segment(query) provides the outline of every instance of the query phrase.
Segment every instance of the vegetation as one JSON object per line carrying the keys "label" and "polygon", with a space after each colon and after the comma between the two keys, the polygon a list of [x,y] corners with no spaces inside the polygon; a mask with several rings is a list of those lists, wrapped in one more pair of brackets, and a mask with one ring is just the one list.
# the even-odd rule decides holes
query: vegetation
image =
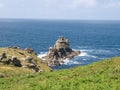
{"label": "vegetation", "polygon": [[[2,71],[5,69],[4,73],[5,72],[6,73],[12,72],[11,73],[21,70],[19,71],[33,72],[33,68],[35,70],[39,70],[48,72],[51,71],[51,68],[50,68],[39,59],[33,50],[29,48],[25,49],[24,50],[19,48],[20,47],[13,47],[15,48],[11,47],[12,48],[5,47],[7,48],[0,48],[0,72],[4,72]],[[16,61],[14,61],[16,63],[13,63],[13,59],[12,61],[13,57],[16,58]],[[14,66],[18,66],[20,67],[21,65],[21,68],[20,68]],[[26,68],[23,68],[24,67]],[[31,70],[28,70],[29,69]]]}
{"label": "vegetation", "polygon": [[[18,77],[16,72],[15,75],[8,78],[0,78],[0,90],[120,90],[120,57],[115,57],[110,59],[99,61],[101,62],[96,62],[86,66],[81,66],[69,69],[67,69],[51,72],[46,72],[31,74],[26,74],[19,76]],[[19,70],[19,69],[17,70],[21,72],[19,73],[24,73],[24,70]],[[12,74],[10,73],[9,73],[10,75]]]}

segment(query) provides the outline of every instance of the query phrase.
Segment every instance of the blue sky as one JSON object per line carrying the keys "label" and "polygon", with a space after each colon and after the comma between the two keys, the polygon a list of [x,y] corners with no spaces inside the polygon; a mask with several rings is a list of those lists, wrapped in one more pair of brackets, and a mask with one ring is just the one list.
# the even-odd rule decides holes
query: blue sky
{"label": "blue sky", "polygon": [[87,19],[94,20],[120,20],[120,0],[0,0],[0,18],[23,18],[40,19],[82,19],[89,20]]}

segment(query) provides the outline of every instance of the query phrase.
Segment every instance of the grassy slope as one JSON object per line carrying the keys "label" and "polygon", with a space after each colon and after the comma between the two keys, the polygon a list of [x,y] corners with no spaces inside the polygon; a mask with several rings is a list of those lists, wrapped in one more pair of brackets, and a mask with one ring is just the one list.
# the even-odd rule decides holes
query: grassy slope
{"label": "grassy slope", "polygon": [[33,71],[27,68],[13,67],[15,66],[9,65],[10,66],[6,65],[0,63],[0,78],[1,78],[5,77],[4,78],[8,77],[19,76],[23,76],[24,75],[33,73]]}
{"label": "grassy slope", "polygon": [[[40,59],[33,53],[29,53],[24,50],[20,49],[4,48],[0,48],[0,54],[4,53],[5,52],[7,56],[16,56],[22,63],[27,64],[27,63],[23,61],[25,60],[21,60],[24,58],[28,56],[29,56],[33,57],[33,61],[37,61],[37,65],[40,66],[41,69],[45,71],[50,71],[51,70],[46,64],[42,63]],[[4,72],[4,68],[7,74],[7,71],[9,74],[9,71],[11,67],[12,66],[7,65],[9,66],[7,66],[0,64],[0,72]],[[30,72],[31,71],[25,68],[23,68],[12,67],[12,71],[15,72],[17,71],[15,70],[23,70],[24,69],[24,71],[27,70],[26,72]]]}
{"label": "grassy slope", "polygon": [[0,78],[0,90],[120,90],[120,57],[115,57],[107,60],[103,60],[99,62],[96,62],[92,64],[85,66],[76,67],[71,69],[67,69],[53,72],[48,72],[32,74],[27,75],[18,77],[4,78]]}

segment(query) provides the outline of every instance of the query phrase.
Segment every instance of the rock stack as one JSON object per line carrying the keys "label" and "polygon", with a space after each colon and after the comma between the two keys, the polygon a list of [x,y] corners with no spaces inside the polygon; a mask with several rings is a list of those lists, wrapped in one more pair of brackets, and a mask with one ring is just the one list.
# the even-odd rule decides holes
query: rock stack
{"label": "rock stack", "polygon": [[76,56],[80,54],[80,51],[73,51],[70,47],[69,42],[70,41],[62,36],[60,36],[53,47],[50,47],[48,52],[46,56],[45,56],[41,58],[45,60],[45,63],[46,61],[49,66],[53,65],[58,66],[63,63],[64,63],[63,59],[64,60],[67,58],[74,58],[72,57]]}

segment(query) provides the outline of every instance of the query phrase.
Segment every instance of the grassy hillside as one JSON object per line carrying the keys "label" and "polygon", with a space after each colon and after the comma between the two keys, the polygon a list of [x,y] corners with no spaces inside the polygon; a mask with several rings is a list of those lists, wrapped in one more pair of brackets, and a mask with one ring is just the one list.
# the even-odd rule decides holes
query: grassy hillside
{"label": "grassy hillside", "polygon": [[1,63],[0,63],[0,78],[4,78],[16,76],[23,76],[24,75],[33,73],[33,71],[27,68],[25,68],[15,67],[11,65],[7,66],[9,65],[5,65]]}
{"label": "grassy hillside", "polygon": [[47,72],[32,74],[30,74],[22,76],[16,76],[8,78],[0,78],[0,90],[120,90],[120,57],[115,57],[110,59],[99,61],[101,62],[96,62],[86,66],[81,66],[69,69],[62,70],[53,72]]}
{"label": "grassy hillside", "polygon": [[[22,72],[25,73],[29,73],[33,72],[33,70],[37,69],[43,71],[50,71],[51,69],[39,59],[35,53],[30,49],[25,49],[27,50],[23,49],[25,50],[18,48],[11,48],[5,47],[7,48],[0,48],[0,74],[1,78],[3,76],[7,77],[5,76],[14,76],[14,72],[16,74],[21,74]],[[16,63],[14,60],[14,64],[12,58],[17,58]],[[16,66],[19,65],[20,62],[20,66]]]}

